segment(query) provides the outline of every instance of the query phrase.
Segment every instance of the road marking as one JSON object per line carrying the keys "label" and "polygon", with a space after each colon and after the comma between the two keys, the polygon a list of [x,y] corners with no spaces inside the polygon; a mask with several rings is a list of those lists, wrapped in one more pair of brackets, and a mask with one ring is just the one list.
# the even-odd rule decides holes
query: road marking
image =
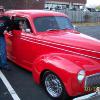
{"label": "road marking", "polygon": [[17,94],[8,81],[2,72],[0,70],[0,77],[3,82],[8,90],[13,99],[14,100],[21,100],[18,96]]}

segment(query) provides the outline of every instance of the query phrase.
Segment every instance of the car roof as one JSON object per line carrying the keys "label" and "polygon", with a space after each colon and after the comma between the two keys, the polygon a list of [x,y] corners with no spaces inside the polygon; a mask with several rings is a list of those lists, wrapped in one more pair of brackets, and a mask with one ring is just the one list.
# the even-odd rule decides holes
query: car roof
{"label": "car roof", "polygon": [[23,15],[36,16],[67,16],[65,14],[58,12],[51,11],[41,10],[10,10],[5,12],[7,13],[5,14],[15,15],[13,14],[18,15]]}

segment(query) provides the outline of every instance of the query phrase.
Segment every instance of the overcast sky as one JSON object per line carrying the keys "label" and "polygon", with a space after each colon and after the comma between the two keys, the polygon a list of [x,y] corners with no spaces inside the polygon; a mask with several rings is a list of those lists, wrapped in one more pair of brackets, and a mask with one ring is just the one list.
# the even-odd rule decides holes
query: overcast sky
{"label": "overcast sky", "polygon": [[86,6],[90,7],[94,7],[98,5],[100,5],[100,0],[87,0],[87,2]]}

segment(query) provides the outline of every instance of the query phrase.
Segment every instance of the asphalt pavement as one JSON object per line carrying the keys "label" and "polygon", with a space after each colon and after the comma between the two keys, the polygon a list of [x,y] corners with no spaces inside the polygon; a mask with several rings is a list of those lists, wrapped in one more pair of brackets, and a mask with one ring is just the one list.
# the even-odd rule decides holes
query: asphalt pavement
{"label": "asphalt pavement", "polygon": [[79,31],[85,34],[100,40],[100,26],[78,26],[78,31]]}
{"label": "asphalt pavement", "polygon": [[[42,87],[35,84],[34,81],[33,76],[32,78],[32,73],[27,71],[23,69],[17,65],[13,63],[10,61],[8,61],[8,62],[11,67],[12,71],[6,72],[8,71],[2,71],[2,72],[6,78],[9,82],[12,87],[16,92],[17,96],[21,99],[19,100],[51,100],[51,98],[49,98],[49,97],[42,88]],[[78,29],[79,31],[95,38],[100,39],[100,26],[90,26],[92,27],[80,26],[82,27],[78,27]],[[7,89],[5,85],[6,83],[4,84],[0,78],[0,100],[13,100],[11,94]],[[94,100],[98,100],[100,99],[96,99]]]}
{"label": "asphalt pavement", "polygon": [[[46,94],[44,90],[43,91],[42,87],[35,84],[32,76],[32,73],[25,70],[21,68],[15,64],[9,61],[8,62],[12,70],[8,72],[9,71],[2,71],[3,73],[6,77],[9,82],[13,88],[14,89],[21,100],[50,100],[50,99]],[[12,97],[10,96],[9,98],[9,94],[10,95],[8,91],[4,90],[6,89],[4,87],[3,91],[1,91],[3,89],[0,89],[1,92],[2,92],[3,96],[0,95],[0,100],[14,100],[10,98]]]}

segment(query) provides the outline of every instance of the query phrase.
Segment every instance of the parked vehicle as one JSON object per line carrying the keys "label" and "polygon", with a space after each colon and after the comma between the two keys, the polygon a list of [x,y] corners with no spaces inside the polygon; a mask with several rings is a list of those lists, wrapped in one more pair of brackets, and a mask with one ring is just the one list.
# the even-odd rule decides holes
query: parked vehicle
{"label": "parked vehicle", "polygon": [[[43,84],[44,87],[48,94],[53,98],[58,100],[59,99],[63,100],[65,98],[69,96],[76,96],[92,92],[94,91],[94,87],[100,87],[100,41],[88,36],[84,35],[83,34],[76,31],[71,23],[71,22],[68,17],[64,14],[56,12],[49,11],[35,10],[11,10],[6,12],[6,15],[12,18],[13,24],[13,29],[12,34],[10,33],[5,34],[6,41],[7,45],[7,53],[8,59],[9,59],[27,70],[31,71],[33,75],[34,81],[38,84]],[[87,91],[86,88],[90,88]]]}

